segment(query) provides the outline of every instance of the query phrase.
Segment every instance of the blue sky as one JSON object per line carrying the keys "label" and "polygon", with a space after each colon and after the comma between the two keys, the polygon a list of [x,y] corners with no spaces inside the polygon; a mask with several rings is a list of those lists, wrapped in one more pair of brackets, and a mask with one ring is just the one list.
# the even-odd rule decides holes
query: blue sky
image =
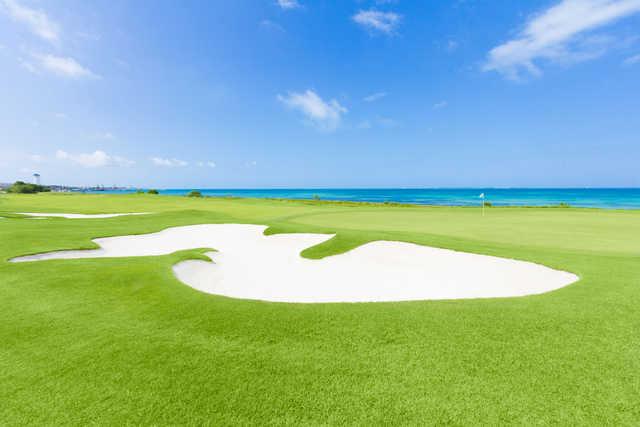
{"label": "blue sky", "polygon": [[312,1],[308,0],[161,1],[0,0],[0,182],[27,179],[39,171],[45,183],[56,184],[174,187],[399,187],[530,186],[545,187],[640,186],[640,0],[472,1],[429,2],[401,0]]}

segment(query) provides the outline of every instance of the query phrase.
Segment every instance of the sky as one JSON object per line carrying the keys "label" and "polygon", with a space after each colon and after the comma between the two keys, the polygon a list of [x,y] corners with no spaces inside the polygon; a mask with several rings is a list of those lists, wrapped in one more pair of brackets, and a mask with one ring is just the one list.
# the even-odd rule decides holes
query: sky
{"label": "sky", "polygon": [[120,0],[0,0],[0,182],[31,179],[37,171],[45,184],[125,186],[171,188],[456,187],[640,187],[640,0],[473,1],[343,0],[124,1]]}

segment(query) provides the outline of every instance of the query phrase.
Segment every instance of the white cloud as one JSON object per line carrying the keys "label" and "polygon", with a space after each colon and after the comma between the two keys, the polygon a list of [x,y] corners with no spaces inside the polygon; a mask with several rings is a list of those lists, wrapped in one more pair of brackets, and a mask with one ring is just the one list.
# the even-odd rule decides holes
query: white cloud
{"label": "white cloud", "polygon": [[19,22],[25,25],[35,34],[39,37],[49,42],[56,43],[59,39],[59,28],[57,24],[48,18],[44,11],[35,9],[31,9],[14,0],[0,0],[0,4],[2,4],[7,13],[14,21]]}
{"label": "white cloud", "polygon": [[188,162],[181,160],[173,158],[170,159],[168,158],[152,157],[151,160],[153,164],[157,166],[172,167],[183,167],[188,166]]}
{"label": "white cloud", "polygon": [[441,101],[437,103],[436,102],[433,106],[433,109],[441,109],[447,106],[448,105],[447,101]]}
{"label": "white cloud", "polygon": [[534,75],[542,74],[536,61],[545,60],[560,62],[572,62],[590,59],[603,54],[612,40],[605,37],[589,38],[581,37],[584,33],[609,24],[616,20],[640,12],[640,0],[561,0],[560,2],[529,19],[524,28],[517,37],[492,49],[483,68],[486,71],[495,70],[512,79],[518,79],[522,70]]}
{"label": "white cloud", "polygon": [[638,54],[625,59],[623,62],[626,65],[632,65],[640,63],[640,54]]}
{"label": "white cloud", "polygon": [[56,150],[56,158],[62,160],[66,160],[86,168],[93,168],[111,166],[130,166],[136,163],[131,160],[122,157],[110,155],[100,150],[96,150],[95,152],[91,153],[70,154],[62,150]]}
{"label": "white cloud", "polygon": [[304,114],[311,123],[319,129],[324,130],[331,131],[336,129],[340,123],[342,115],[349,111],[339,103],[336,99],[326,102],[312,90],[308,90],[302,93],[290,92],[285,96],[278,95],[277,99],[288,107],[299,111]]}
{"label": "white cloud", "polygon": [[402,17],[400,15],[393,12],[384,12],[372,9],[370,10],[361,10],[352,17],[353,21],[370,31],[377,31],[386,34],[393,34]]}
{"label": "white cloud", "polygon": [[198,167],[205,167],[214,168],[216,167],[216,163],[211,161],[204,162],[200,161],[196,163]]}
{"label": "white cloud", "polygon": [[289,9],[293,9],[301,7],[297,0],[277,0],[277,5],[286,10]]}
{"label": "white cloud", "polygon": [[374,93],[363,98],[364,101],[367,102],[373,102],[377,100],[381,99],[387,96],[387,93],[385,92],[376,92],[378,93]]}
{"label": "white cloud", "polygon": [[55,117],[59,119],[66,119],[69,117],[64,113],[61,112],[57,112],[53,114],[54,116]]}
{"label": "white cloud", "polygon": [[[38,60],[40,67],[45,70],[61,76],[72,78],[98,78],[100,77],[80,64],[75,59],[68,57],[61,57],[49,54],[34,54],[33,57]],[[23,66],[27,66],[24,63]]]}

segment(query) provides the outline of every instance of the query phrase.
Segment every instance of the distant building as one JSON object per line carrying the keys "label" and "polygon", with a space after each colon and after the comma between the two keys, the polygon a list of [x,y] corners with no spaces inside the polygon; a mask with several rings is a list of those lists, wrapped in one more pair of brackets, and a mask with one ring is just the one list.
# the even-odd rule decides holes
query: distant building
{"label": "distant building", "polygon": [[34,183],[38,185],[40,185],[41,181],[40,180],[40,174],[38,173],[34,173],[33,175],[34,179]]}

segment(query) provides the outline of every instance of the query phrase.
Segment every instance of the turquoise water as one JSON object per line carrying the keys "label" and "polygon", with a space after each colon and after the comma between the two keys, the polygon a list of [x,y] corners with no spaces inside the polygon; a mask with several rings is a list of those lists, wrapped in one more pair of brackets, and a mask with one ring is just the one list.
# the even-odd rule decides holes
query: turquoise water
{"label": "turquoise water", "polygon": [[[640,209],[640,188],[595,189],[512,189],[471,188],[467,189],[196,189],[206,196],[228,196],[260,198],[312,199],[316,196],[323,200],[408,203],[428,205],[475,206],[480,204],[479,194],[484,193],[487,201],[496,206],[549,206],[564,203],[577,207],[632,209]],[[194,189],[166,189],[159,192],[164,195],[184,195]]]}

